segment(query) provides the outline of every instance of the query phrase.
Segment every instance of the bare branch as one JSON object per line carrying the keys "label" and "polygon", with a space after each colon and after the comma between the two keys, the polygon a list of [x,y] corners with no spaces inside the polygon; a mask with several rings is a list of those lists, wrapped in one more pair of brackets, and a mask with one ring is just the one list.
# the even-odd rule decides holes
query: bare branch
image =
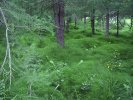
{"label": "bare branch", "polygon": [[11,61],[12,63],[11,54],[10,45],[9,41],[8,32],[9,30],[7,22],[3,11],[1,7],[0,6],[0,11],[2,15],[3,20],[6,28],[6,40],[7,44],[6,53],[3,63],[1,67],[3,69],[6,61],[8,56],[9,61],[8,63],[9,65],[9,70],[10,68],[9,73],[9,79],[10,85],[11,87],[12,79],[12,70]]}

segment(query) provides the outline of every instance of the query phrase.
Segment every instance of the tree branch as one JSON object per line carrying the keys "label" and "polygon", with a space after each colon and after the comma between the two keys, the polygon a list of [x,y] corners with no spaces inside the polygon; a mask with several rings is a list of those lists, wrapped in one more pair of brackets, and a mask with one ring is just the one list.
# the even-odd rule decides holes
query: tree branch
{"label": "tree branch", "polygon": [[5,63],[8,57],[9,63],[8,61],[9,66],[9,70],[10,68],[9,73],[9,83],[11,87],[12,79],[12,70],[11,61],[12,63],[11,53],[9,39],[8,32],[9,30],[7,22],[3,11],[1,7],[0,6],[0,11],[2,15],[3,20],[6,28],[6,42],[7,44],[5,57],[3,63],[1,67],[1,71],[4,67]]}

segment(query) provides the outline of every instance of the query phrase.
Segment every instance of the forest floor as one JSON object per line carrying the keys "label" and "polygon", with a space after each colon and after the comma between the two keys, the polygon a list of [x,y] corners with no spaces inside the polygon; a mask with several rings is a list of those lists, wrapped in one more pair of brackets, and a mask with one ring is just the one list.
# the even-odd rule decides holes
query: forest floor
{"label": "forest floor", "polygon": [[[95,35],[91,35],[91,32],[80,30],[82,29],[74,29],[72,26],[69,33],[65,33],[65,47],[63,48],[59,47],[56,41],[55,37],[50,34],[43,35],[39,36],[38,34],[32,33],[27,33],[19,34],[16,38],[15,43],[12,48],[13,67],[15,71],[13,71],[13,80],[11,90],[5,94],[9,97],[14,97],[14,100],[133,100],[133,40],[133,33],[125,29],[120,31],[120,36],[117,38],[114,34],[113,36],[114,31],[112,29],[109,40],[105,39],[103,33],[97,30]],[[4,55],[4,49],[2,49],[2,54],[0,55]]]}

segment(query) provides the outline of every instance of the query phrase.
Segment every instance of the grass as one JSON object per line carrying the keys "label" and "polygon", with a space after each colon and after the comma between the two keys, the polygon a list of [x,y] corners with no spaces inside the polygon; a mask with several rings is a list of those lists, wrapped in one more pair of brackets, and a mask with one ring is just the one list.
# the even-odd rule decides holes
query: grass
{"label": "grass", "polygon": [[[82,25],[76,30],[72,28],[69,33],[65,33],[65,47],[63,48],[59,47],[57,43],[55,38],[50,35],[45,35],[40,38],[39,36],[33,33],[31,39],[31,34],[27,33],[28,34],[19,35],[15,43],[16,43],[12,50],[13,54],[13,66],[15,71],[13,73],[14,77],[12,87],[10,91],[5,93],[7,96],[11,96],[14,100],[57,100],[133,100],[133,89],[132,91],[133,83],[133,63],[132,65],[133,59],[133,49],[132,45],[133,43],[132,39],[133,35],[132,32],[126,30],[120,32],[121,34],[119,38],[117,38],[113,35],[111,35],[109,41],[104,38],[103,32],[97,32],[96,31],[97,35],[92,36],[90,31],[85,31],[81,30]],[[29,85],[31,84],[31,91],[30,90]],[[30,91],[32,95],[29,95]]]}

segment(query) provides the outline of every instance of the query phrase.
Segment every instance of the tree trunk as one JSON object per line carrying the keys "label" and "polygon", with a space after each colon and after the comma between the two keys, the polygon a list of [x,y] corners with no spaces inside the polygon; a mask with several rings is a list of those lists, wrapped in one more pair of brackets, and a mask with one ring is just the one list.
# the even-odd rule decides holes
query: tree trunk
{"label": "tree trunk", "polygon": [[74,26],[76,30],[77,26],[77,16],[75,14],[74,23],[75,21],[75,26]]}
{"label": "tree trunk", "polygon": [[86,30],[86,16],[84,14],[84,30]]}
{"label": "tree trunk", "polygon": [[68,17],[66,23],[66,32],[69,32],[70,21],[70,17]]}
{"label": "tree trunk", "polygon": [[98,29],[101,29],[101,17],[99,16],[97,20],[98,22]]}
{"label": "tree trunk", "polygon": [[105,37],[108,38],[109,38],[109,10],[107,10],[106,19],[106,28]]}
{"label": "tree trunk", "polygon": [[119,34],[119,9],[117,12],[117,33],[116,35],[118,38]]}
{"label": "tree trunk", "polygon": [[133,23],[133,16],[131,16],[131,24],[130,29],[132,29]]}
{"label": "tree trunk", "polygon": [[92,34],[95,34],[95,9],[93,9],[92,12],[91,18],[91,22]]}
{"label": "tree trunk", "polygon": [[56,28],[56,34],[57,42],[61,45],[59,46],[64,47],[64,1],[62,0],[53,0],[54,2],[53,1],[54,5],[53,3],[54,11],[54,16]]}
{"label": "tree trunk", "polygon": [[102,24],[101,22],[102,26],[102,30],[105,30],[105,19],[106,18],[102,17]]}

